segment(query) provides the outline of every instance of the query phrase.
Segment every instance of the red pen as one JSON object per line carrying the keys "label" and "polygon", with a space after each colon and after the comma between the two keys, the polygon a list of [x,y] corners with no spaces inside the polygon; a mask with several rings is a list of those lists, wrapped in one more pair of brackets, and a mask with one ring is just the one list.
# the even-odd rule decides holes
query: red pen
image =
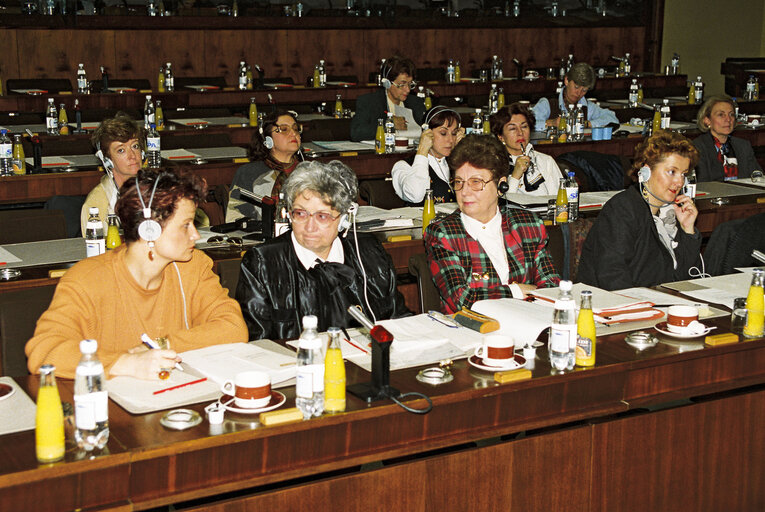
{"label": "red pen", "polygon": [[203,382],[207,380],[207,378],[201,378],[196,380],[181,384],[153,392],[153,396],[164,392],[173,390],[187,386]]}

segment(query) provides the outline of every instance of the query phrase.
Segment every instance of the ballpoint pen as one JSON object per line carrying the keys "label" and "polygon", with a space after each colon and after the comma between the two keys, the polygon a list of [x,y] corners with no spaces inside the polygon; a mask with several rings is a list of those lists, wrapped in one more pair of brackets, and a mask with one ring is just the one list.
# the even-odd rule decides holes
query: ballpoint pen
{"label": "ballpoint pen", "polygon": [[[152,339],[144,332],[141,336],[142,343],[150,349],[159,349],[161,348],[156,341]],[[181,371],[184,371],[180,363],[176,362],[175,364],[175,368]]]}

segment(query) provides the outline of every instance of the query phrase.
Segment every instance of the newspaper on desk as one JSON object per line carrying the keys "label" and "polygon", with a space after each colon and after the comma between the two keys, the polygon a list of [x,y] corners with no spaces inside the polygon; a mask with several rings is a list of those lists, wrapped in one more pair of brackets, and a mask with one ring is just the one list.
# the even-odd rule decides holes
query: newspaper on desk
{"label": "newspaper on desk", "polygon": [[735,298],[746,297],[751,283],[751,273],[737,273],[734,274],[689,280],[662,284],[663,287],[677,291],[687,296],[709,303],[721,304],[733,310],[733,302]]}
{"label": "newspaper on desk", "polygon": [[[249,370],[266,371],[271,376],[272,388],[278,388],[289,384],[295,375],[295,356],[260,346],[254,342],[216,345],[181,353],[184,371],[172,371],[169,379],[164,381],[151,381],[122,376],[109,379],[106,384],[111,399],[133,414],[141,414],[216,399],[221,396],[221,385],[228,379],[232,379],[236,373]],[[173,389],[173,387],[200,380],[206,377],[204,381]]]}

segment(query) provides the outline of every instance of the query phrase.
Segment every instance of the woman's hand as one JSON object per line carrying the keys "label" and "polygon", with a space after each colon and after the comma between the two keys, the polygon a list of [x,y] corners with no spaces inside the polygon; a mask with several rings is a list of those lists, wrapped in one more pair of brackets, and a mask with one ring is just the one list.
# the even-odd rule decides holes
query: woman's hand
{"label": "woman's hand", "polygon": [[684,232],[692,235],[695,231],[695,221],[698,215],[698,211],[692,199],[684,194],[680,194],[675,199],[674,208],[677,220]]}
{"label": "woman's hand", "polygon": [[165,370],[174,368],[175,364],[182,361],[174,350],[153,349],[149,349],[142,344],[131,349],[126,353],[119,357],[110,370],[110,376],[126,375],[146,380],[159,380],[159,374],[160,370]]}
{"label": "woman's hand", "polygon": [[530,284],[515,283],[521,290],[523,293],[523,299],[527,298],[530,292],[535,290],[538,288],[534,285]]}
{"label": "woman's hand", "polygon": [[460,127],[456,136],[455,145],[459,143],[465,136],[466,134],[466,130],[464,127]]}
{"label": "woman's hand", "polygon": [[418,155],[427,156],[430,149],[432,148],[434,140],[434,135],[431,129],[426,129],[428,130],[423,131],[420,138],[418,147],[417,152]]}
{"label": "woman's hand", "polygon": [[520,179],[529,167],[531,162],[530,157],[523,155],[517,158],[515,162],[514,168],[512,173],[512,177],[516,179]]}

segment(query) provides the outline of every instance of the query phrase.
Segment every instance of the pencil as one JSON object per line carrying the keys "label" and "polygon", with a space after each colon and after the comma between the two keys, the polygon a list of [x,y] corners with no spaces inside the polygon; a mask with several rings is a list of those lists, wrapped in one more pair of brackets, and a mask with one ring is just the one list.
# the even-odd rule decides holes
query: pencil
{"label": "pencil", "polygon": [[206,376],[205,378],[201,378],[196,380],[181,384],[153,392],[153,396],[164,392],[173,390],[187,386],[203,382],[207,380]]}

